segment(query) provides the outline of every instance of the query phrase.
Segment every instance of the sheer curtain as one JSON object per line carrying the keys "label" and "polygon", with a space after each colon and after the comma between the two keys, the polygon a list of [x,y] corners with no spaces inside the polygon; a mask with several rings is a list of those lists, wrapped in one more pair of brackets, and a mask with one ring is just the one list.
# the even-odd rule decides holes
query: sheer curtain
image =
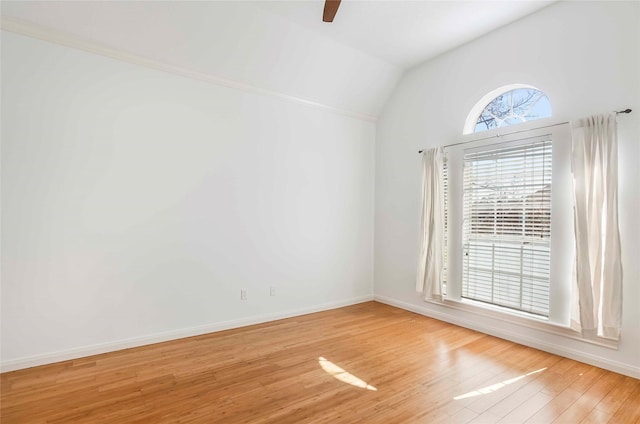
{"label": "sheer curtain", "polygon": [[618,223],[617,196],[617,126],[615,114],[610,114],[591,117],[572,123],[572,168],[574,184],[574,224],[576,251],[572,290],[571,327],[586,336],[598,336],[618,340],[620,333],[622,310],[622,266],[620,256],[620,239]]}
{"label": "sheer curtain", "polygon": [[421,238],[416,287],[417,292],[422,293],[424,299],[442,299],[442,284],[444,260],[444,164],[443,147],[438,147],[423,151],[422,165],[423,169],[422,182],[422,189],[421,228],[420,232]]}

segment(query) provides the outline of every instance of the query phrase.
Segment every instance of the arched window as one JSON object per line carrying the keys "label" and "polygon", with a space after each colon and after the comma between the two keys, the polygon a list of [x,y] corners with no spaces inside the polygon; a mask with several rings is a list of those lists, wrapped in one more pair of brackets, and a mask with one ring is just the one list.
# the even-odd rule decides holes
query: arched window
{"label": "arched window", "polygon": [[532,86],[520,84],[512,84],[493,91],[484,96],[472,109],[467,119],[463,133],[465,134],[483,131],[526,122],[552,116],[551,105],[547,96],[543,92]]}

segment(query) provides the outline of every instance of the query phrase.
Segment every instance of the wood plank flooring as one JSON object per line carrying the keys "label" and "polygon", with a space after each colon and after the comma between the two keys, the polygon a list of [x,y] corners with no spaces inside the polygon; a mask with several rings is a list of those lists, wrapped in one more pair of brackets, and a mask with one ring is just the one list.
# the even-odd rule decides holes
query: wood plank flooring
{"label": "wood plank flooring", "polygon": [[640,423],[640,380],[628,377],[374,302],[253,326],[1,374],[1,424],[26,423],[430,423]]}

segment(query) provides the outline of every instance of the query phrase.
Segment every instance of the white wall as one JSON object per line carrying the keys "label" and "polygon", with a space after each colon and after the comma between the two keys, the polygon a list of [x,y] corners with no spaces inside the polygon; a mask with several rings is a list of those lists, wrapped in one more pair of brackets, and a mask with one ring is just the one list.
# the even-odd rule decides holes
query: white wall
{"label": "white wall", "polygon": [[[5,370],[70,357],[365,300],[372,298],[373,244],[373,178],[375,124],[266,96],[261,96],[156,71],[2,31],[2,363]],[[249,300],[240,301],[240,288],[247,289]],[[270,285],[276,286],[276,297],[269,297]]]}
{"label": "white wall", "polygon": [[[560,2],[408,71],[387,104],[378,123],[376,144],[375,219],[375,294],[381,300],[537,347],[563,354],[640,377],[640,308],[636,307],[640,296],[640,225],[637,218],[640,214],[639,166],[640,156],[640,4],[635,2]],[[420,160],[417,149],[459,141],[468,111],[486,92],[511,83],[532,84],[548,94],[558,122],[629,107],[635,110],[632,114],[619,116],[619,196],[624,275],[624,308],[622,338],[617,351],[484,317],[423,302],[414,291],[418,251],[420,187]]]}

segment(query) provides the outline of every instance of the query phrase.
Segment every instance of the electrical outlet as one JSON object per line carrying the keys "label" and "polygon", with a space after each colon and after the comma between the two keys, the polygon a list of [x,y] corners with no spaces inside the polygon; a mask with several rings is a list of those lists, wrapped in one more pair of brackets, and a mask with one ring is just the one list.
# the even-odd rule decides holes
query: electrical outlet
{"label": "electrical outlet", "polygon": [[276,294],[276,290],[275,286],[270,286],[270,296],[275,296]]}
{"label": "electrical outlet", "polygon": [[241,289],[241,294],[240,292],[241,300],[246,300],[247,298],[247,291],[245,289]]}

